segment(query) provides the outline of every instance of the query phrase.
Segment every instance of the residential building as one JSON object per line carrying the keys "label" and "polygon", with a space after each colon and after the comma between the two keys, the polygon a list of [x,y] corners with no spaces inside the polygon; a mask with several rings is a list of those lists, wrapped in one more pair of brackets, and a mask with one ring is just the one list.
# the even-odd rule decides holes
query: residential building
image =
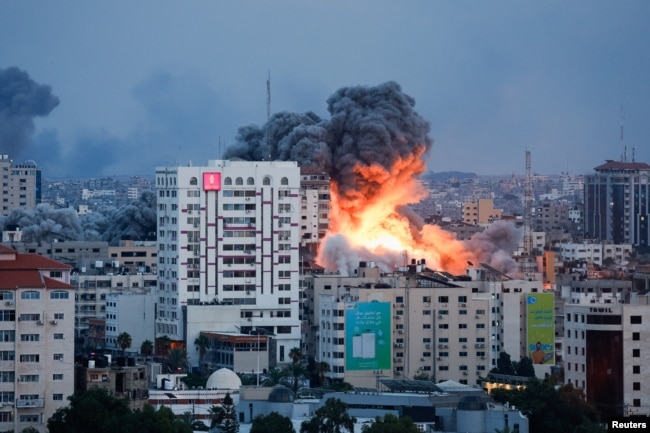
{"label": "residential building", "polygon": [[[300,170],[295,162],[253,162],[237,160],[213,160],[203,167],[160,167],[156,169],[156,179],[158,215],[158,274],[156,336],[167,336],[174,342],[184,342],[191,347],[201,330],[189,332],[186,325],[193,320],[194,308],[212,308],[209,321],[202,330],[249,333],[259,328],[271,334],[277,345],[277,363],[289,363],[288,352],[295,347],[300,347],[299,296],[299,228],[301,215],[300,184]],[[224,306],[235,306],[239,313],[238,323],[222,322],[221,312]],[[193,367],[199,360],[192,360]]]}
{"label": "residential building", "polygon": [[8,155],[0,155],[0,171],[2,175],[1,197],[2,203],[0,211],[0,215],[8,215],[15,209],[34,210],[37,205],[41,203],[42,189],[41,168],[36,166],[36,162],[30,161],[15,165]]}
{"label": "residential building", "polygon": [[301,167],[300,172],[300,198],[301,196],[300,213],[301,217],[300,224],[300,246],[303,251],[313,257],[317,256],[319,242],[325,235],[329,227],[330,197],[330,179],[328,174],[307,168]]}
{"label": "residential building", "polygon": [[628,244],[617,244],[594,242],[584,242],[580,243],[566,242],[555,244],[555,246],[558,251],[560,261],[572,261],[588,263],[600,266],[608,264],[614,264],[621,265],[625,264],[631,255],[633,250],[632,245]]}
{"label": "residential building", "polygon": [[70,267],[35,254],[23,254],[4,246],[0,246],[0,356],[3,367],[0,377],[0,431],[21,431],[27,427],[33,427],[42,432],[46,432],[46,423],[56,410],[68,404],[67,398],[74,393],[74,287],[70,283]]}
{"label": "residential building", "polygon": [[122,352],[117,340],[118,336],[125,331],[131,338],[131,346],[124,351],[128,353],[139,353],[142,343],[147,340],[153,342],[155,338],[155,295],[153,291],[148,293],[135,293],[131,292],[111,293],[106,296],[105,329],[105,338],[104,347],[113,349]]}
{"label": "residential building", "polygon": [[480,199],[476,202],[469,202],[463,203],[463,222],[467,224],[478,225],[487,225],[501,218],[502,213],[502,209],[494,209],[493,204],[493,199]]}
{"label": "residential building", "polygon": [[650,231],[648,221],[650,217],[650,165],[638,162],[621,162],[609,160],[595,168],[595,173],[585,176],[584,203],[584,229],[586,238],[598,239],[603,242],[608,241],[617,244],[631,244],[644,250],[650,245]]}
{"label": "residential building", "polygon": [[[495,366],[500,352],[505,351],[516,360],[529,354],[527,343],[527,294],[542,292],[542,283],[534,281],[514,280],[492,269],[471,268],[466,276],[456,277],[429,269],[420,261],[392,273],[383,273],[371,262],[361,262],[354,277],[346,277],[336,274],[317,274],[305,277],[309,282],[306,297],[314,301],[305,305],[305,309],[314,312],[308,319],[310,334],[316,339],[314,347],[309,347],[307,353],[318,361],[326,361],[332,370],[324,375],[329,382],[346,381],[356,386],[373,387],[380,378],[408,379],[427,376],[436,380],[455,380],[464,384],[476,384]],[[548,351],[554,352],[552,319]],[[540,377],[550,370],[550,364],[538,367]]]}

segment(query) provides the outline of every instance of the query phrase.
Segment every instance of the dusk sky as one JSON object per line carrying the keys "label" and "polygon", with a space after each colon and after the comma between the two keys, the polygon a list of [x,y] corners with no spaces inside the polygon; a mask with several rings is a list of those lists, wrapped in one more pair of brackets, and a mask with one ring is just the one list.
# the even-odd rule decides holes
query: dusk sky
{"label": "dusk sky", "polygon": [[[157,165],[205,165],[208,159],[218,159],[224,147],[233,143],[239,126],[265,124],[267,107],[266,80],[271,71],[271,111],[312,112],[327,119],[326,101],[338,88],[357,85],[374,86],[393,80],[416,101],[415,110],[430,123],[430,137],[435,141],[426,166],[432,172],[456,170],[486,174],[524,174],[526,149],[532,152],[532,172],[544,174],[587,174],[607,159],[621,160],[626,145],[628,161],[650,162],[650,4],[647,0],[605,1],[385,1],[381,0],[327,1],[164,1],[5,1],[0,2],[0,71],[16,66],[38,84],[49,86],[58,103],[18,126],[26,128],[24,143],[2,143],[1,153],[10,153],[16,163],[32,159],[43,168],[44,177],[95,177],[127,174],[152,176]],[[14,124],[7,105],[12,89],[0,82],[0,130]]]}

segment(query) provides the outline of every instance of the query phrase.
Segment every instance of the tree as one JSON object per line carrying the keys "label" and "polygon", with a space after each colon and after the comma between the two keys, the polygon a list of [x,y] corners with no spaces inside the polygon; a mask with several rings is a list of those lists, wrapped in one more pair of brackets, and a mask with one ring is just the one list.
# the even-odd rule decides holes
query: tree
{"label": "tree", "polygon": [[291,358],[293,363],[298,363],[302,358],[302,352],[300,348],[296,347],[293,348],[289,350],[289,357]]}
{"label": "tree", "polygon": [[223,407],[214,405],[210,407],[209,412],[211,416],[211,423],[210,427],[213,428],[218,425],[221,425],[224,419],[225,415],[225,411]]}
{"label": "tree", "polygon": [[497,361],[497,367],[496,369],[498,374],[511,375],[517,375],[515,370],[509,354],[505,352],[500,352]]}
{"label": "tree", "polygon": [[339,399],[332,398],[328,398],[324,405],[315,411],[315,416],[307,421],[303,421],[301,425],[300,433],[341,433],[345,431],[352,433],[354,432],[354,425],[357,419],[347,413],[348,405],[343,402]]}
{"label": "tree", "polygon": [[524,389],[516,390],[495,389],[491,393],[494,400],[503,403],[507,402],[528,413],[530,433],[547,433],[553,431],[570,433],[599,432],[605,433],[605,429],[599,426],[599,413],[594,407],[585,401],[583,392],[569,384],[556,389],[556,387],[548,381],[541,381],[535,378],[531,378]]}
{"label": "tree", "polygon": [[263,386],[274,386],[286,383],[286,380],[288,371],[283,369],[277,368],[270,369],[267,375],[263,382]]}
{"label": "tree", "polygon": [[171,339],[168,335],[164,335],[157,338],[156,339],[156,354],[164,357],[165,356],[167,355],[170,349],[171,345]]}
{"label": "tree", "polygon": [[531,377],[535,377],[535,372],[531,357],[523,356],[516,366],[516,372],[517,376]]}
{"label": "tree", "polygon": [[316,368],[320,381],[320,385],[323,386],[325,382],[325,374],[331,371],[330,365],[326,362],[322,361],[317,363]]}
{"label": "tree", "polygon": [[130,347],[132,343],[132,339],[130,335],[126,332],[122,332],[117,336],[116,341],[118,345],[122,350],[122,356],[126,355],[125,354],[125,350]]}
{"label": "tree", "polygon": [[225,433],[239,433],[239,423],[237,418],[237,414],[232,397],[231,397],[230,393],[227,393],[223,400],[222,404],[224,411],[224,415],[223,420],[221,424],[222,431]]}
{"label": "tree", "polygon": [[168,355],[166,361],[168,366],[171,371],[176,371],[183,368],[187,365],[188,359],[187,352],[183,349],[179,349],[178,348],[171,350]]}
{"label": "tree", "polygon": [[298,363],[293,363],[287,367],[288,376],[292,377],[292,389],[294,393],[297,393],[299,384],[301,379],[302,379],[306,376],[307,372],[306,368],[302,364]]}
{"label": "tree", "polygon": [[410,417],[399,418],[392,414],[385,414],[383,419],[378,415],[372,423],[363,425],[361,429],[362,433],[419,433],[420,431]]}
{"label": "tree", "polygon": [[76,393],[68,398],[70,405],[58,409],[47,422],[47,428],[50,433],[84,433],[88,432],[99,433],[131,432],[146,433],[192,433],[191,427],[179,420],[175,420],[173,412],[168,407],[162,407],[157,411],[150,405],[145,405],[142,410],[131,411],[128,406],[128,399],[118,399],[110,395],[106,389],[92,388],[80,393]]}
{"label": "tree", "polygon": [[266,415],[259,415],[253,419],[250,433],[296,433],[292,422],[290,418],[281,415],[274,411]]}
{"label": "tree", "polygon": [[154,345],[152,341],[147,339],[148,340],[143,341],[140,347],[141,354],[145,356],[147,358],[152,355],[154,347]]}
{"label": "tree", "polygon": [[210,339],[205,335],[201,334],[195,339],[194,343],[196,347],[199,352],[199,365],[201,373],[205,376],[205,371],[204,358],[208,348],[210,347]]}

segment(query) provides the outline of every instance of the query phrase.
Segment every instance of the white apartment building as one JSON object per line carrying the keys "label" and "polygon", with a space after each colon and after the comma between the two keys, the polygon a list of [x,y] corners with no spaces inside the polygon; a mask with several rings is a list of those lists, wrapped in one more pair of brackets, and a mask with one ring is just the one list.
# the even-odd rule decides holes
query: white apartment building
{"label": "white apartment building", "polygon": [[117,337],[123,332],[128,333],[131,337],[131,346],[124,352],[139,353],[143,342],[147,340],[153,342],[155,339],[155,293],[138,293],[125,292],[123,293],[115,293],[107,295],[106,300],[106,314],[105,341],[106,347],[121,351],[121,349],[117,343]]}
{"label": "white apartment building", "polygon": [[[505,351],[515,360],[529,355],[526,345],[526,293],[542,292],[541,282],[505,279],[497,280],[484,269],[469,269],[468,278],[453,279],[450,275],[429,270],[422,264],[415,264],[388,274],[382,273],[371,263],[362,262],[355,277],[342,277],[338,275],[313,275],[313,317],[310,322],[311,331],[318,341],[309,353],[318,361],[328,362],[331,371],[325,375],[331,381],[346,381],[356,386],[375,387],[380,378],[411,379],[416,376],[435,377],[435,381],[453,380],[473,386],[495,366],[500,352]],[[350,320],[349,309],[361,309],[361,303],[371,306],[369,315],[378,318],[379,326],[374,323],[358,326]],[[371,352],[378,360],[376,369],[370,364],[361,365],[354,358],[363,358],[364,334],[376,342],[376,353]],[[390,344],[389,361],[383,362],[386,354],[381,345]],[[359,338],[360,350],[350,340]],[[540,375],[551,366],[540,366]]]}
{"label": "white apartment building", "polygon": [[70,267],[35,254],[22,254],[0,245],[0,360],[2,367],[0,374],[0,430],[18,432],[29,426],[45,433],[47,420],[60,408],[68,404],[67,398],[74,393],[74,287],[70,285]]}
{"label": "white apartment building", "polygon": [[[288,352],[295,347],[300,347],[299,288],[300,169],[295,162],[255,162],[235,160],[213,160],[203,167],[160,167],[156,169],[158,233],[158,275],[156,337],[166,336],[175,341],[185,341],[187,347],[191,347],[199,332],[194,330],[191,336],[185,324],[192,321],[193,306],[213,306],[212,314],[203,331],[252,332],[261,329],[273,335],[277,350],[277,362],[288,362]],[[238,309],[239,323],[234,325],[230,319],[223,324],[221,311]]]}
{"label": "white apartment building", "polygon": [[557,243],[559,259],[565,261],[577,261],[588,262],[596,265],[601,266],[609,259],[617,264],[624,264],[629,258],[632,252],[632,244],[595,243],[584,242],[582,243]]}

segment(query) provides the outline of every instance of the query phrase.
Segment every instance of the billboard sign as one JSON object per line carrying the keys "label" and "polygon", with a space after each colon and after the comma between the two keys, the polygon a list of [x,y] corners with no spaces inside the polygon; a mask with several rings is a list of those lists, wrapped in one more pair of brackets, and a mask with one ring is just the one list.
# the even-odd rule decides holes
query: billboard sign
{"label": "billboard sign", "polygon": [[358,302],[346,304],[345,323],[346,346],[345,359],[346,370],[368,370],[391,369],[391,304],[387,302]]}
{"label": "billboard sign", "polygon": [[526,295],[527,329],[527,354],[532,360],[533,364],[542,364],[551,365],[555,364],[555,336],[554,293],[531,293]]}
{"label": "billboard sign", "polygon": [[221,173],[217,172],[203,172],[203,191],[217,191],[221,189]]}

